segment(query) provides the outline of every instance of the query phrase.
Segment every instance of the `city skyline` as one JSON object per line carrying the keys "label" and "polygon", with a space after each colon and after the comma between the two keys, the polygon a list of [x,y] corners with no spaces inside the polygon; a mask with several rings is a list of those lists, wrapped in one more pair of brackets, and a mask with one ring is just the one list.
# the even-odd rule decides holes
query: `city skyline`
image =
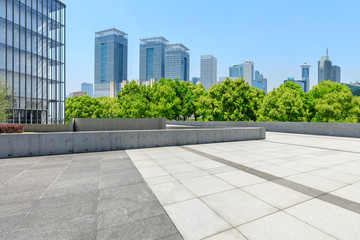
{"label": "city skyline", "polygon": [[[84,1],[73,2],[64,0],[68,7],[67,22],[67,92],[78,90],[81,82],[93,80],[93,32],[111,27],[115,27],[129,34],[129,69],[128,80],[139,79],[139,39],[155,36],[164,36],[168,39],[180,41],[191,50],[191,54],[190,77],[200,76],[200,55],[211,54],[217,56],[218,62],[218,76],[228,76],[228,66],[241,63],[245,60],[252,60],[256,66],[267,77],[269,91],[278,86],[289,76],[294,76],[299,79],[299,65],[305,61],[310,65],[311,87],[317,84],[317,62],[327,47],[331,50],[331,59],[342,68],[342,82],[353,82],[359,80],[357,72],[357,57],[360,53],[360,49],[356,41],[358,33],[350,29],[356,29],[356,23],[360,20],[355,11],[360,4],[355,1],[351,1],[353,7],[349,8],[339,3],[324,5],[322,1],[315,2],[305,1],[300,5],[285,1],[274,3],[263,1],[245,2],[240,4],[236,1],[232,1],[225,4],[218,2],[211,4],[206,14],[196,12],[201,3],[188,1],[184,1],[179,8],[171,8],[167,2],[161,0],[151,3],[144,1],[114,1],[110,0],[100,5],[95,2],[87,2],[88,8],[79,15],[79,11],[83,8]],[[196,15],[197,18],[179,20],[175,17],[185,11],[190,15]],[[326,18],[326,24],[319,29],[318,24],[325,21],[323,16],[318,12],[326,12],[333,17]],[[242,26],[241,32],[232,30],[241,23],[247,18],[247,24]],[[238,15],[236,10],[241,5],[241,9],[248,9]],[[159,17],[149,14],[156,10],[161,13]],[[301,16],[293,14],[293,10],[304,12]],[[79,17],[89,23],[83,26],[82,21],[78,21]],[[94,19],[93,15],[102,15],[101,19]],[[307,32],[308,37],[304,38],[303,30]],[[263,37],[255,37],[260,32]],[[253,14],[260,11],[262,14]],[[230,10],[229,3],[233,6]]]}

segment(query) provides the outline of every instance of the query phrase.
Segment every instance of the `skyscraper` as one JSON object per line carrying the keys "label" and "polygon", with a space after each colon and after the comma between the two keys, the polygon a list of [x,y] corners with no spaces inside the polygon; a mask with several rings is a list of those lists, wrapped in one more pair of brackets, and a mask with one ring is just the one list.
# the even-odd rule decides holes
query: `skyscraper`
{"label": "skyscraper", "polygon": [[201,64],[200,81],[201,83],[205,88],[207,90],[213,85],[217,82],[217,58],[211,55],[203,55],[205,56],[201,56]]}
{"label": "skyscraper", "polygon": [[65,121],[65,68],[65,12],[66,6],[60,0],[36,1],[30,1],[0,0],[0,79],[11,89],[11,93],[13,97],[10,111],[13,115],[6,121],[12,123],[43,124],[63,124]]}
{"label": "skyscraper", "polygon": [[295,80],[295,78],[293,77],[288,77],[288,79],[284,81],[284,84],[289,81],[292,82],[296,83],[297,84],[301,87],[304,92],[306,92],[306,89],[308,89],[307,82],[306,80]]}
{"label": "skyscraper", "polygon": [[165,78],[167,79],[171,79],[175,80],[176,78],[180,80],[181,81],[189,81],[189,68],[190,60],[189,49],[182,44],[180,43],[178,44],[169,44],[165,50]]}
{"label": "skyscraper", "polygon": [[154,38],[150,38],[140,39],[140,54],[139,73],[140,79],[145,85],[145,82],[153,78],[160,79],[165,77],[165,55],[166,43],[169,41],[162,37],[156,37]]}
{"label": "skyscraper", "polygon": [[237,78],[244,78],[244,64],[238,64],[240,65],[235,65],[231,67],[229,67],[229,77],[234,78],[234,77]]}
{"label": "skyscraper", "polygon": [[331,61],[330,61],[328,53],[328,48],[326,51],[326,56],[321,57],[320,61],[318,63],[318,81],[319,85],[322,81],[326,81],[329,80],[333,82],[339,82],[340,84],[341,80],[340,71],[341,71],[340,67],[333,65],[335,66],[333,66]]}
{"label": "skyscraper", "polygon": [[85,82],[81,83],[81,91],[86,93],[89,97],[93,97],[93,84],[91,83],[90,83]]}
{"label": "skyscraper", "polygon": [[264,90],[266,94],[267,92],[267,79],[265,79],[261,73],[257,70],[255,72],[255,76],[254,87],[259,89],[260,90]]}
{"label": "skyscraper", "polygon": [[341,82],[341,68],[339,66],[333,65],[332,68],[332,81],[339,83]]}
{"label": "skyscraper", "polygon": [[302,70],[302,75],[301,79],[302,81],[306,81],[306,89],[303,91],[308,92],[309,92],[310,84],[310,67],[312,67],[305,62],[304,65],[302,65],[300,66]]}
{"label": "skyscraper", "polygon": [[244,68],[243,66],[244,72],[244,78],[245,82],[248,82],[250,86],[254,86],[255,85],[254,80],[254,63],[251,61],[245,61],[244,64]]}
{"label": "skyscraper", "polygon": [[110,96],[110,82],[116,82],[116,90],[117,92],[121,91],[121,83],[123,80],[127,80],[127,66],[128,44],[127,34],[114,28],[104,31],[96,32],[95,37],[95,97]]}

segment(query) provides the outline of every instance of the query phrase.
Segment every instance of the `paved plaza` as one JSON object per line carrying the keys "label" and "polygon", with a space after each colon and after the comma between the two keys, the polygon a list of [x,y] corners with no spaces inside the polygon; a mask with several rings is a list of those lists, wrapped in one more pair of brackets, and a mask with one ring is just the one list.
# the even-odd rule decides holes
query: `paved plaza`
{"label": "paved plaza", "polygon": [[0,159],[0,239],[199,239],[266,239],[360,239],[360,139],[280,133],[267,133],[266,140],[248,141],[120,151],[9,159]]}

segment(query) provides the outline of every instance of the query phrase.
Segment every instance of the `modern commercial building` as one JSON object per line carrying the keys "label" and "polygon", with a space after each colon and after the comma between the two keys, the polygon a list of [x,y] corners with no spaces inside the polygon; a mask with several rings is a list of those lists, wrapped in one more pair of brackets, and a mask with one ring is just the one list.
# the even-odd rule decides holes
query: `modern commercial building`
{"label": "modern commercial building", "polygon": [[339,66],[333,65],[332,68],[332,81],[335,82],[340,83],[341,81],[341,68]]}
{"label": "modern commercial building", "polygon": [[200,81],[201,83],[205,88],[207,90],[213,85],[217,83],[217,58],[212,55],[203,55],[205,56],[201,56],[200,65],[201,65],[200,70]]}
{"label": "modern commercial building", "polygon": [[12,105],[10,110],[12,115],[7,121],[11,123],[44,124],[62,124],[65,120],[65,16],[66,5],[57,0],[37,1],[0,0],[0,81],[4,82],[7,86],[11,88],[12,100]]}
{"label": "modern commercial building", "polygon": [[157,37],[151,38],[140,39],[140,48],[139,69],[139,73],[140,79],[145,85],[145,82],[153,78],[160,79],[165,77],[165,51],[167,44],[168,40],[163,37]]}
{"label": "modern commercial building", "polygon": [[244,64],[238,64],[240,65],[235,65],[231,67],[229,67],[229,77],[234,78],[244,78]]}
{"label": "modern commercial building", "polygon": [[182,44],[180,43],[178,44],[168,44],[165,50],[165,78],[168,79],[174,79],[172,80],[178,79],[181,81],[189,81],[189,70],[190,60],[189,49]]}
{"label": "modern commercial building", "polygon": [[97,32],[95,34],[95,97],[110,96],[110,82],[116,82],[116,92],[121,91],[121,83],[123,80],[127,80],[127,71],[128,41],[127,34],[114,28],[108,30]]}
{"label": "modern commercial building", "polygon": [[300,66],[302,70],[302,75],[301,79],[302,81],[306,81],[306,89],[303,91],[308,92],[309,92],[310,84],[310,67],[312,67],[305,62],[304,65],[302,65]]}
{"label": "modern commercial building", "polygon": [[250,86],[254,86],[255,85],[254,80],[254,63],[251,61],[245,61],[243,65],[244,73],[244,77],[245,82],[248,82]]}
{"label": "modern commercial building", "polygon": [[71,99],[72,98],[76,96],[81,97],[87,94],[85,93],[87,92],[80,91],[76,91],[78,92],[74,92],[70,94]]}
{"label": "modern commercial building", "polygon": [[[115,98],[117,95],[117,82],[115,81],[111,81],[110,84],[110,90],[109,94],[110,98]],[[121,84],[121,88],[125,87],[123,85],[124,81],[122,81]],[[125,81],[126,83],[126,80]]]}
{"label": "modern commercial building", "polygon": [[260,90],[264,90],[266,94],[267,92],[267,79],[263,77],[263,76],[257,69],[255,72],[255,76],[254,87],[259,89]]}
{"label": "modern commercial building", "polygon": [[90,83],[85,82],[81,83],[81,91],[86,93],[89,97],[93,97],[93,84],[91,83]]}
{"label": "modern commercial building", "polygon": [[297,84],[301,87],[304,92],[306,92],[306,89],[308,89],[307,82],[306,80],[295,80],[295,78],[293,77],[288,77],[288,79],[286,80],[284,80],[284,84],[289,81],[293,82]]}
{"label": "modern commercial building", "polygon": [[328,48],[326,51],[326,56],[321,57],[320,61],[318,63],[318,81],[319,85],[322,81],[326,81],[329,80],[333,82],[336,82],[340,83],[341,81],[341,68],[335,65],[333,66],[331,61],[330,61],[328,53]]}

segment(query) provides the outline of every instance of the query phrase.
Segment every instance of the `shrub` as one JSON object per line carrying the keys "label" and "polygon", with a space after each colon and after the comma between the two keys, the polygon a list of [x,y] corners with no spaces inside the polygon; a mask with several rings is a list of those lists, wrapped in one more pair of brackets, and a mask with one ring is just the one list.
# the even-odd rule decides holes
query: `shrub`
{"label": "shrub", "polygon": [[24,125],[14,124],[0,124],[0,134],[3,133],[20,133],[24,132]]}

